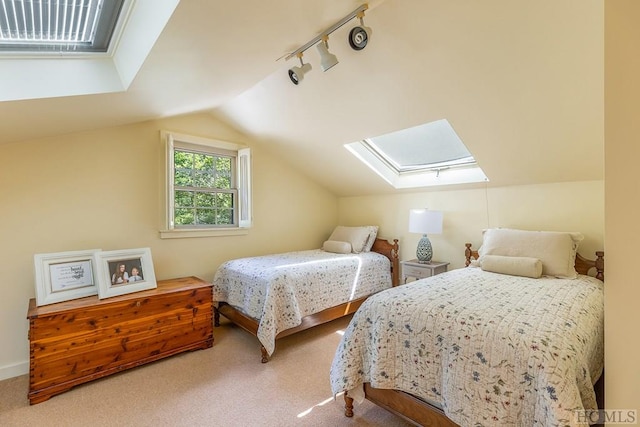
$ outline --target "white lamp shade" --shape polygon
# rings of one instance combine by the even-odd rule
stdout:
[[[442,229],[443,215],[441,211],[435,211],[424,209],[410,209],[409,226],[409,232],[423,234],[442,234]]]
[[[303,80],[304,75],[312,69],[312,65],[309,63],[303,63],[300,67],[294,66],[289,71],[289,76],[292,82],[296,85]]]
[[[321,59],[321,67],[323,71],[326,71],[334,66],[338,64],[338,60],[336,56],[328,51],[328,47],[324,42],[320,42],[317,46],[317,49],[320,55]]]

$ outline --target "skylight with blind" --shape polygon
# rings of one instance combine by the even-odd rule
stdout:
[[[477,164],[474,158],[446,119],[436,121],[348,144],[345,147],[379,175],[396,188],[407,188],[480,182],[489,181]]]
[[[0,0],[0,53],[46,53],[101,52],[106,52],[113,37],[124,0]]]
[[[181,0],[0,0],[0,102],[8,101],[119,92],[127,90]]]

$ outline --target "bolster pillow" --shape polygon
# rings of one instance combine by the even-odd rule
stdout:
[[[351,243],[342,241],[328,240],[323,243],[323,250],[327,252],[347,254],[347,253],[351,253],[352,249]]]
[[[480,262],[482,270],[487,271],[504,274],[534,278],[540,278],[542,274],[542,262],[540,259],[529,257],[515,257],[495,255],[485,255],[481,257]]]

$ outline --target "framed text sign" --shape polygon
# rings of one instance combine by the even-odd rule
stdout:
[[[39,254],[34,255],[36,286],[36,304],[40,306],[98,294],[98,289],[96,279],[95,256],[99,249],[94,250]]]

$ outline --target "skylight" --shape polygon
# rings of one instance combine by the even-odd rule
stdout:
[[[107,52],[124,0],[0,0],[0,52],[11,53]]]
[[[345,147],[393,186],[397,188],[411,188],[429,186],[481,182],[488,180],[467,148],[446,119],[437,121],[348,144]]]
[[[180,1],[174,0],[0,0],[0,102],[9,101],[118,92],[127,90],[135,77]]]

